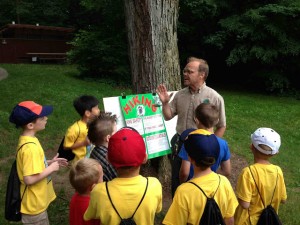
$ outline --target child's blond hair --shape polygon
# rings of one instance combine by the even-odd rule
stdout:
[[[69,179],[71,184],[79,194],[83,194],[87,192],[90,187],[99,182],[100,177],[103,176],[102,168],[98,161],[94,159],[88,158],[83,158],[73,164],[70,171],[69,175]]]

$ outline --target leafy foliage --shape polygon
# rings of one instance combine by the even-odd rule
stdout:
[[[211,74],[208,81],[218,82],[225,84],[247,85],[247,87],[261,88],[271,93],[288,93],[290,89],[300,89],[300,84],[297,80],[300,69],[300,4],[299,0],[228,0],[224,1],[216,0],[180,0],[178,35],[178,46],[182,68],[185,64],[187,57],[192,55],[206,59],[210,66]],[[1,10],[0,19],[0,24],[4,25],[13,21],[22,23],[58,26],[71,26],[76,28],[77,33],[72,43],[74,47],[69,54],[70,62],[77,64],[82,76],[108,77],[129,83],[130,77],[129,59],[127,53],[127,42],[123,6],[124,2],[120,0],[113,1],[109,0],[46,0],[42,1],[34,0],[19,0],[15,1],[1,0],[0,5]],[[257,85],[258,79],[261,85]]]
[[[261,60],[263,63],[268,64],[275,63],[279,57],[290,56],[297,56],[300,52],[300,43],[298,38],[300,34],[299,25],[300,27],[300,8],[296,6],[288,6],[276,4],[270,4],[255,8],[248,9],[240,15],[235,14],[220,20],[221,31],[217,33],[216,39],[213,34],[206,42],[214,44],[214,40],[223,41],[223,43],[217,43],[218,46],[224,46],[226,41],[234,40],[234,46],[231,50],[227,62],[230,66],[241,61],[245,63],[254,60]],[[222,34],[223,38],[219,39]]]
[[[39,0],[22,0],[16,1],[2,0],[0,3],[1,13],[3,13],[3,16],[0,16],[0,23],[4,25],[13,21],[17,23],[28,24],[34,24],[38,23],[41,25],[53,25],[53,21],[55,21],[55,26],[66,26],[68,23],[68,11],[69,1],[51,0],[37,1]]]
[[[285,0],[245,1],[231,0],[227,1],[209,0],[195,1],[197,0],[187,0],[182,1],[181,12],[179,19],[181,21],[179,32],[180,50],[186,53],[194,54],[207,59],[213,67],[218,66],[217,73],[230,72],[231,78],[225,77],[224,82],[235,82],[242,83],[246,81],[245,76],[251,77],[251,84],[255,84],[257,78],[264,78],[263,82],[265,90],[279,93],[285,93],[292,85],[296,88],[300,87],[297,83],[293,82],[299,74],[300,54],[300,5],[299,1],[293,0]],[[268,71],[262,76],[259,74]],[[217,79],[222,80],[221,75]]]
[[[87,1],[82,1],[82,4],[91,14],[98,15],[98,23],[93,25],[87,24],[87,26],[79,31],[75,38],[71,43],[74,47],[69,54],[69,60],[73,63],[77,64],[82,76],[89,76],[103,78],[109,77],[114,79],[117,81],[124,81],[130,84],[129,64],[127,55],[126,34],[124,19],[124,14],[122,10],[122,1],[119,0],[115,1]]]

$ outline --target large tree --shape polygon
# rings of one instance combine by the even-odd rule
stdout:
[[[133,89],[135,93],[144,93],[154,91],[159,83],[165,83],[169,90],[176,90],[180,88],[180,74],[179,57],[177,43],[178,0],[125,0],[125,12],[129,49],[129,60],[130,60]]]
[[[181,87],[180,76],[179,56],[178,52],[177,41],[178,0],[125,0],[125,13],[127,29],[129,52],[129,57],[131,69],[131,74],[133,89],[134,93],[141,93],[154,92],[159,83],[165,83],[169,90],[176,90]],[[170,178],[170,165],[166,156],[161,158],[158,170],[158,177],[160,181],[167,182]]]

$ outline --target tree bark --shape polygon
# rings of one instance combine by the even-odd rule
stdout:
[[[177,44],[177,32],[178,8],[179,0],[125,0],[125,10],[126,24],[128,32],[129,52],[129,56],[131,67],[133,91],[136,93],[145,93],[154,92],[158,84],[163,83],[167,85],[168,90],[177,90],[181,87],[180,77],[179,56]]]
[[[178,10],[179,0],[125,0],[125,13],[129,47],[129,59],[130,59],[132,83],[134,93],[147,93],[152,92],[154,93],[158,84],[163,83],[167,86],[168,90],[178,90],[181,86],[179,59],[177,43],[177,32]],[[160,157],[158,171],[158,179],[164,184],[170,183],[171,170],[168,157]]]

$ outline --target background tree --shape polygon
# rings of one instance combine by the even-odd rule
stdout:
[[[176,74],[176,68],[165,70],[172,67],[163,64],[171,64],[176,57],[180,59],[182,67],[187,57],[192,55],[201,57],[208,60],[210,67],[209,85],[216,86],[216,82],[226,86],[233,84],[237,87],[250,87],[256,90],[265,90],[273,93],[290,94],[300,89],[300,84],[297,80],[300,68],[299,48],[300,44],[299,33],[300,2],[296,0],[260,0],[250,1],[228,0],[224,1],[216,0],[182,0],[173,2],[169,0],[150,1],[122,0],[113,1],[103,0],[46,0],[42,2],[35,0],[1,0],[0,27],[12,21],[23,23],[57,26],[74,26],[78,32],[72,43],[74,47],[70,55],[70,61],[76,63],[83,76],[106,77],[113,78],[117,83],[123,81],[151,91],[155,88],[146,82],[150,79],[153,84],[166,80],[166,74]],[[158,21],[170,19],[162,17],[168,12],[160,10],[171,4],[176,5],[179,1],[180,6],[178,22],[178,55],[170,54],[168,44],[172,45],[174,35],[169,34],[170,42],[159,47],[158,40],[166,33],[163,26],[157,27],[161,35],[150,37]],[[124,4],[126,4],[126,18],[128,18],[127,27],[132,21],[136,22],[129,25],[137,30],[141,29],[140,34],[145,42],[130,43],[126,41],[135,39],[136,34],[132,31],[131,36],[126,37]],[[150,58],[162,49],[166,52],[164,58],[160,58],[160,54],[148,65],[140,60],[140,57]],[[127,44],[133,45],[143,45],[143,51],[134,53],[134,49]],[[150,71],[151,77],[146,77],[145,71]],[[169,15],[177,17],[171,9]],[[134,87],[135,92],[144,92]],[[155,49],[149,48],[153,44]],[[134,81],[131,80],[132,72]],[[160,8],[151,7],[152,5]],[[130,64],[134,65],[131,69]]]
[[[64,26],[68,26],[68,8],[70,3],[69,1],[51,0],[37,1],[39,0],[16,0],[12,1],[6,0],[2,0],[0,3],[1,13],[0,20],[0,24],[4,25],[13,21],[20,24],[34,24],[38,23],[41,25]]]
[[[285,93],[290,92],[291,88],[295,88],[299,89],[300,85],[296,81],[300,69],[299,52],[300,42],[299,38],[300,8],[300,2],[296,0],[284,0],[246,1],[230,0],[226,1],[210,0],[196,1],[198,0],[182,0],[180,5],[179,28],[179,37],[180,55],[185,54],[196,54],[208,59],[213,76],[209,78],[227,85],[234,83],[240,85],[251,87],[257,90],[264,90],[275,93]]]
[[[178,8],[178,1],[170,0],[153,1],[141,0],[125,0],[125,11],[129,49],[129,55],[133,88],[135,93],[144,93],[154,91],[159,83],[164,83],[168,86],[169,90],[176,90],[180,88],[180,76],[179,57],[177,45],[177,30]]]
[[[125,0],[125,14],[127,31],[132,84],[134,93],[142,93],[155,92],[157,86],[161,83],[165,83],[169,90],[177,90],[181,88],[179,58],[177,43],[177,32],[178,6],[179,2],[175,0],[162,0],[158,1],[138,0]],[[158,169],[159,180],[163,182],[169,180],[170,170],[167,156],[161,158]]]
[[[127,44],[123,3],[122,0],[109,1],[101,0],[94,1],[84,0],[79,7],[83,7],[86,16],[84,16],[90,20],[79,21],[78,26],[79,30],[71,44],[75,47],[69,52],[69,59],[72,63],[76,63],[83,77],[87,76],[91,77],[106,78],[112,79],[117,83],[125,83],[130,84],[130,70],[127,49]]]

